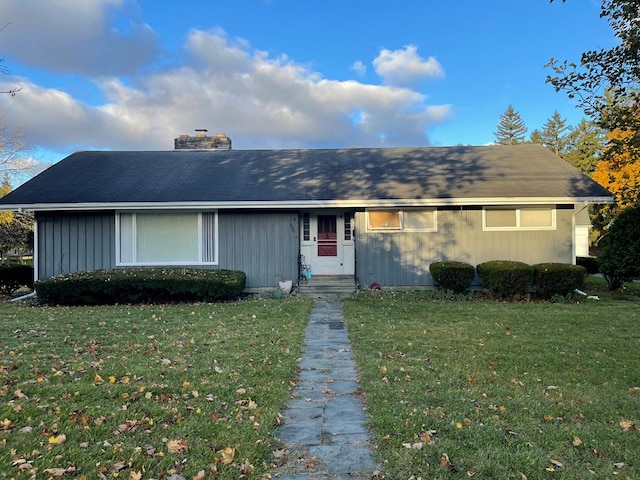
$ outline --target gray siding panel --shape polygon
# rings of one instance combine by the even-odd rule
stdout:
[[[574,211],[570,209],[557,209],[556,230],[524,231],[482,231],[482,210],[438,210],[438,232],[366,232],[366,213],[358,212],[355,217],[357,262],[357,276],[361,285],[368,286],[375,281],[384,286],[428,286],[433,284],[428,268],[431,263],[448,260],[462,261],[475,266],[489,260],[516,260],[531,264],[546,262],[572,263],[572,216]]]
[[[55,214],[43,213],[37,214],[36,219],[38,223],[38,278],[42,279],[58,275],[80,271],[113,268],[115,264],[115,215],[111,212],[88,212],[84,213]]]
[[[247,274],[247,287],[277,287],[280,280],[297,280],[297,256],[299,251],[298,226],[298,212],[231,212],[221,211],[218,218],[219,242],[218,254],[219,259],[217,268],[240,270]],[[115,214],[111,212],[87,212],[75,214],[38,214],[38,260],[39,278],[46,278],[57,275],[87,270],[115,268]]]
[[[279,281],[292,280],[295,285],[297,278],[297,256],[299,251],[298,224],[298,212],[233,212],[219,211],[218,223],[219,233],[219,268],[241,270],[247,274],[247,288],[270,287],[277,287]]]

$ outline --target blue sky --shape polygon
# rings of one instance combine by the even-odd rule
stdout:
[[[491,0],[487,1],[381,0],[180,0],[0,0],[0,55],[12,72],[0,77],[0,89],[22,88],[16,96],[0,95],[1,122],[13,128],[19,124],[41,162],[51,163],[79,149],[172,150],[174,136],[207,127],[211,133],[226,132],[233,140],[235,148],[305,148],[362,146],[481,145],[492,142],[500,115],[512,104],[530,131],[541,127],[556,110],[573,126],[584,116],[563,93],[558,93],[544,80],[551,70],[543,68],[551,57],[579,62],[582,51],[613,46],[611,28],[599,15],[601,2],[593,0]]]

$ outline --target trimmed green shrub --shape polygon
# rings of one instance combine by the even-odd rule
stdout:
[[[32,266],[13,263],[2,264],[0,264],[0,293],[11,295],[21,287],[33,288],[34,278],[34,271]]]
[[[433,263],[428,267],[436,286],[446,291],[450,290],[456,293],[462,293],[468,289],[475,277],[475,268],[471,265],[466,263],[453,261],[446,261]]]
[[[565,296],[584,286],[584,279],[587,273],[586,268],[582,266],[558,263],[542,263],[534,265],[536,292],[541,296],[545,298],[551,298],[556,295]]]
[[[585,268],[587,272],[587,274],[592,275],[599,273],[599,268],[598,261],[596,257],[576,257],[576,264]]]
[[[640,205],[632,207],[628,207],[615,218],[601,244],[602,248],[598,260],[600,270],[607,282],[610,290],[615,290],[621,287],[625,283],[640,277]]]
[[[237,298],[243,293],[246,282],[245,272],[230,270],[216,270],[189,268],[128,268],[75,273],[46,279],[35,282],[35,288],[39,301],[44,304],[73,305],[124,304],[221,301]]]
[[[506,297],[526,294],[528,289],[532,286],[534,278],[534,270],[532,266],[522,262],[497,260],[483,263],[476,267],[481,280],[481,285],[488,290],[494,295],[501,297]]]

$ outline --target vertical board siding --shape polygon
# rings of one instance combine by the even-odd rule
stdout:
[[[297,278],[297,259],[299,248],[298,212],[235,212],[219,211],[219,259],[218,268],[241,270],[247,274],[247,288],[269,287],[277,289],[279,281],[292,280],[295,285]]]
[[[482,209],[452,210],[438,210],[438,232],[367,232],[365,212],[359,212],[355,214],[357,263],[357,277],[361,285],[366,286],[376,282],[384,286],[431,286],[433,282],[428,270],[431,263],[442,261],[461,261],[476,266],[481,263],[493,260],[516,260],[531,264],[546,262],[572,263],[572,217],[574,209],[557,209],[556,230],[514,231],[482,231]]]
[[[297,257],[299,248],[297,212],[232,212],[220,211],[218,219],[219,260],[217,267],[204,267],[240,270],[247,274],[247,287],[277,287],[280,280],[297,280]],[[55,214],[41,213],[37,214],[38,228],[38,278],[44,279],[52,276],[80,271],[115,268],[115,214],[111,212],[87,212],[74,214]]]
[[[87,212],[63,214],[39,213],[35,216],[38,223],[38,237],[37,241],[38,255],[38,278],[42,279],[58,275],[81,271],[113,268],[115,264],[115,215],[111,212]]]

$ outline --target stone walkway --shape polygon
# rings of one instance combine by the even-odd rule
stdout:
[[[296,390],[284,413],[284,424],[278,430],[278,436],[286,445],[280,458],[282,464],[271,476],[283,480],[334,479],[370,479],[377,469],[370,447],[370,438],[366,426],[367,419],[358,394],[357,374],[343,320],[342,301],[317,298],[312,310],[310,321],[305,332],[305,344],[300,365],[301,371]]]

